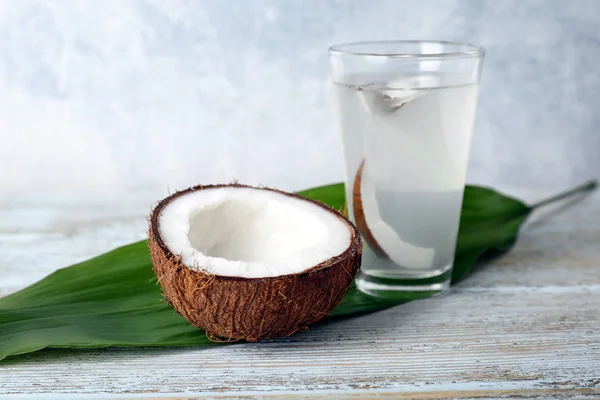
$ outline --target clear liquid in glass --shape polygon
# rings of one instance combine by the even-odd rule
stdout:
[[[470,139],[478,95],[478,84],[447,86],[436,77],[421,76],[408,80],[400,80],[357,86],[335,84],[340,111],[347,180],[346,188],[349,214],[361,231],[364,241],[362,273],[357,282],[361,290],[377,295],[389,286],[399,291],[416,289],[434,293],[444,290],[450,279],[443,274],[451,271],[455,248],[465,181]],[[430,281],[430,277],[441,277]]]

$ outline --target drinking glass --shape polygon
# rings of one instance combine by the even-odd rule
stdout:
[[[364,241],[363,262],[357,285],[361,291],[379,297],[403,297],[407,291],[420,293],[423,297],[440,293],[449,287],[451,277],[465,182],[471,136],[477,102],[479,81],[484,52],[482,47],[461,43],[438,41],[375,41],[334,45],[329,48],[332,76],[336,92],[344,150],[348,212],[360,231]]]

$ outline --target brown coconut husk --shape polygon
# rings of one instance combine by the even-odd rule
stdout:
[[[233,277],[213,275],[184,266],[180,257],[171,253],[164,243],[159,233],[159,215],[168,203],[178,197],[194,191],[220,187],[251,187],[235,183],[226,185],[195,186],[173,194],[160,202],[150,214],[149,247],[154,271],[162,288],[164,296],[177,312],[194,325],[205,330],[209,338],[226,341],[243,340],[254,342],[263,339],[291,335],[300,330],[307,330],[309,326],[325,317],[344,297],[360,266],[362,251],[361,237],[355,226],[340,213],[321,203],[303,198],[336,215],[348,227],[351,237],[350,246],[341,254],[309,268],[301,273],[274,277],[256,278]],[[278,192],[291,197],[302,198],[298,195],[267,188],[254,188]]]
[[[363,159],[357,171],[353,185],[353,196],[352,198],[354,219],[357,227],[366,242],[373,251],[378,255],[382,257],[387,257],[386,253],[380,246],[376,240],[368,226],[364,213],[364,211],[362,199],[361,186],[363,171],[366,160]]]

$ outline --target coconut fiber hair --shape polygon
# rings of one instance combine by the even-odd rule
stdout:
[[[161,201],[150,215],[149,246],[154,271],[162,288],[164,296],[176,311],[194,325],[205,330],[208,337],[224,341],[245,340],[253,342],[268,338],[291,335],[300,330],[306,330],[309,326],[325,317],[344,297],[360,266],[362,251],[361,238],[355,226],[340,213],[320,203],[296,195],[265,188],[259,189],[273,191],[314,203],[332,213],[345,223],[350,232],[350,244],[344,252],[300,273],[264,278],[248,278],[213,275],[183,265],[181,257],[171,253],[160,236],[159,217],[162,210],[175,198],[197,190],[222,187],[232,187],[251,188],[240,184],[196,186],[174,194]]]

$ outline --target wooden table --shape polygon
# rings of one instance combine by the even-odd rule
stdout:
[[[158,348],[85,350],[47,350],[0,362],[0,395],[35,396],[54,398],[116,397],[123,398],[194,398],[198,397],[331,398],[361,397],[414,398],[470,398],[516,396],[582,398],[600,396],[600,192],[548,217],[539,217],[525,228],[514,251],[483,267],[444,296],[414,302],[367,316],[323,324],[289,338],[251,344],[178,349]],[[151,204],[146,196],[107,199],[0,198],[0,295],[8,294],[40,278],[57,268],[145,236],[145,212]]]

